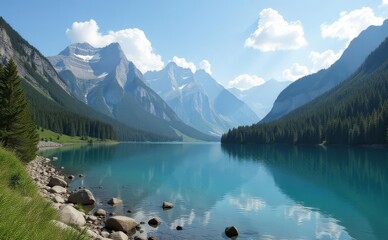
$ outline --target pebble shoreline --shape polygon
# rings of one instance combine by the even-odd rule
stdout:
[[[144,222],[137,223],[134,219],[124,216],[113,216],[109,217],[104,209],[99,209],[94,212],[85,213],[77,210],[71,200],[77,193],[84,192],[90,192],[88,200],[92,200],[95,204],[95,199],[91,192],[87,189],[83,189],[75,191],[68,190],[68,182],[75,178],[74,176],[65,176],[59,171],[52,166],[51,161],[57,160],[57,158],[48,159],[38,155],[35,159],[27,164],[27,171],[37,186],[39,194],[50,202],[53,208],[57,210],[60,220],[54,220],[53,224],[63,229],[70,229],[82,231],[93,240],[156,240],[157,236],[144,237],[144,230],[141,225],[146,223]],[[53,142],[41,142],[37,145],[40,150],[62,147],[64,145]],[[238,237],[238,230],[234,226],[230,226],[225,229],[225,235],[230,238]],[[158,218],[153,218],[148,221],[149,226],[157,226],[161,223]],[[170,209],[174,207],[172,203],[164,201],[161,207],[164,209]],[[108,203],[121,203],[121,199],[112,198]],[[183,230],[183,226],[177,226],[176,230],[180,231]]]
[[[27,171],[37,186],[39,194],[50,202],[53,208],[57,210],[60,216],[60,220],[52,222],[59,227],[65,229],[70,228],[85,232],[92,240],[126,240],[130,239],[139,240],[147,240],[147,238],[140,236],[135,236],[136,230],[143,232],[139,223],[135,226],[137,228],[127,234],[134,234],[132,235],[128,235],[121,231],[112,231],[111,229],[107,229],[105,225],[106,220],[109,218],[104,210],[99,209],[96,212],[84,213],[75,209],[75,204],[68,202],[68,198],[74,192],[66,187],[56,186],[50,187],[49,183],[52,178],[56,178],[67,182],[72,181],[65,176],[64,176],[52,166],[51,161],[56,158],[51,159],[45,158],[41,156],[37,156],[35,159],[27,164]],[[82,216],[80,220],[83,224],[70,224],[70,226],[62,221],[61,212],[64,208],[68,209],[70,205],[71,210],[75,215]],[[51,148],[57,148],[64,145],[51,142],[39,142],[38,146],[40,150]],[[157,239],[154,235],[153,237],[148,237],[148,239]],[[101,210],[105,213],[101,215]]]

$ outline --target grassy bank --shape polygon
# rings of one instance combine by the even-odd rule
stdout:
[[[101,140],[96,138],[86,137],[74,136],[70,136],[62,134],[59,134],[49,130],[45,129],[40,129],[38,130],[39,138],[42,141],[52,141],[63,144],[70,143],[89,143],[90,139],[93,143],[108,143],[115,142],[112,140]]]
[[[78,233],[61,230],[54,226],[50,221],[57,218],[55,210],[50,207],[50,203],[38,195],[37,190],[32,180],[28,175],[25,168],[19,159],[12,153],[0,148],[0,211],[1,215],[0,220],[0,239],[15,240],[43,240],[48,239],[69,240],[86,239]]]

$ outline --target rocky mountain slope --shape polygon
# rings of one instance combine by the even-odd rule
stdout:
[[[256,114],[243,102],[238,99],[221,85],[207,73],[201,69],[192,74],[191,70],[180,67],[174,62],[170,62],[165,68],[159,71],[147,72],[144,77],[146,82],[154,91],[160,95],[185,123],[203,132],[217,136],[219,136],[231,128],[241,125],[246,125],[254,123],[258,121]]]
[[[204,140],[214,140],[214,138],[202,133],[191,127],[184,124],[169,106],[151,89],[143,82],[143,75],[132,62],[128,61],[118,43],[114,43],[102,48],[95,48],[85,42],[80,44],[73,44],[65,49],[58,56],[49,57],[50,61],[59,74],[64,80],[73,95],[94,109],[127,125],[135,128],[165,136],[182,138],[185,136],[192,138]]]

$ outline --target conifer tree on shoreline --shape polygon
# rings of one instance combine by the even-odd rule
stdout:
[[[5,67],[0,65],[0,144],[5,147],[13,151],[24,161],[31,161],[36,155],[38,139],[39,140],[35,125],[30,112],[28,104],[25,98],[24,91],[21,84],[21,79],[18,75],[17,65],[11,59]]]

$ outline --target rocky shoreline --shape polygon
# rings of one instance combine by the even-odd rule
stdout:
[[[49,149],[54,148],[58,148],[64,146],[64,145],[59,143],[48,141],[39,141],[37,147],[41,150]]]
[[[145,222],[138,223],[132,218],[125,216],[117,216],[113,214],[109,214],[103,209],[98,209],[93,212],[84,212],[84,206],[96,204],[95,199],[91,191],[87,189],[79,189],[72,192],[68,187],[68,183],[77,177],[71,175],[65,177],[60,171],[54,168],[51,162],[57,160],[57,156],[50,159],[41,156],[37,156],[34,160],[27,164],[27,171],[36,184],[40,195],[49,201],[54,209],[58,211],[59,221],[52,222],[59,227],[66,229],[71,229],[75,231],[81,231],[94,240],[156,240],[157,236],[150,236],[146,237],[147,233],[142,226]],[[38,146],[40,150],[62,147],[62,144],[51,142],[40,142]],[[234,238],[238,236],[238,230],[234,226],[230,226],[225,229],[225,235],[230,238]],[[160,225],[160,220],[157,218],[152,218],[147,223],[152,227],[156,227]],[[114,205],[122,203],[122,199],[113,198],[108,201],[108,204]],[[164,209],[170,209],[175,206],[169,202],[163,202],[161,206]],[[183,226],[177,226],[175,230],[183,230]],[[80,174],[78,177],[84,177]]]
[[[91,239],[98,240],[125,240],[132,239],[136,240],[157,239],[155,236],[145,238],[136,233],[143,233],[142,227],[133,219],[126,216],[107,216],[106,210],[100,209],[92,213],[85,213],[81,210],[82,205],[95,204],[94,195],[88,189],[80,189],[76,191],[71,191],[68,187],[67,181],[71,181],[74,176],[64,176],[51,165],[51,161],[55,161],[57,158],[50,159],[38,156],[27,165],[27,171],[36,184],[40,195],[51,202],[52,207],[57,210],[59,217],[59,221],[54,221],[54,224],[61,228],[72,229],[85,232]],[[118,201],[118,199],[112,199],[112,201]]]

